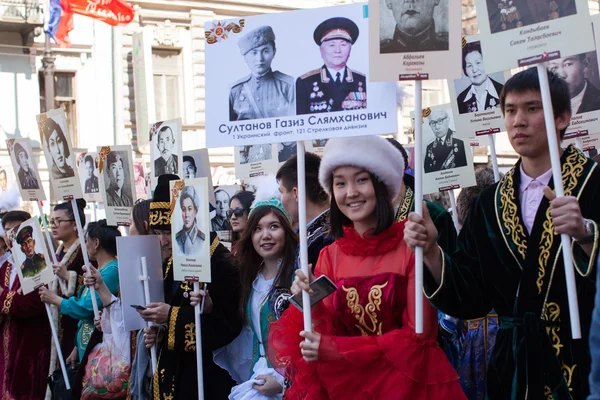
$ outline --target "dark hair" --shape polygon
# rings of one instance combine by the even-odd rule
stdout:
[[[166,125],[162,127],[161,128],[157,134],[157,145],[160,138],[160,134],[166,132],[167,128],[170,132],[172,137],[173,142],[175,140],[173,131],[170,126]]]
[[[120,161],[121,161],[122,166],[124,166],[123,160],[121,156],[118,152],[114,151],[113,151],[108,154],[107,159],[107,163],[106,170],[110,169],[111,166],[116,163]]]
[[[72,206],[70,200],[69,202],[65,202],[58,204],[54,207],[54,211],[64,211],[67,215],[69,219],[74,219],[74,215]],[[87,202],[83,199],[77,199],[76,201],[78,209],[78,212],[82,227],[85,226],[86,220],[84,209],[85,209]]]
[[[318,155],[308,152],[305,155],[305,166],[306,186],[307,198],[311,203],[318,204],[322,204],[328,202],[328,196],[320,184],[318,177],[321,159]],[[297,156],[293,155],[279,169],[276,175],[276,179],[289,191],[298,186],[298,177]]]
[[[46,145],[49,149],[49,139],[53,132],[56,131],[59,137],[63,142],[65,146],[65,158],[70,157],[70,152],[69,147],[67,144],[66,138],[62,129],[58,123],[52,118],[47,118],[42,125],[42,129],[44,134],[45,142]]]
[[[150,208],[150,204],[153,200],[143,200],[136,202],[132,209],[132,215],[133,223],[137,231],[142,235],[150,235],[149,220]],[[144,224],[147,223],[147,225]]]
[[[404,169],[406,170],[409,166],[409,156],[405,149],[396,139],[392,138],[387,138],[387,141],[393,145],[402,155],[404,162]]]
[[[84,159],[84,164],[88,162],[90,162],[94,167],[94,160],[92,156],[90,155],[86,155]]]
[[[184,155],[183,158],[183,162],[187,162],[186,161],[191,163],[196,173],[197,171],[197,169],[196,164],[194,158],[188,155]]]
[[[537,69],[533,67],[526,70],[519,72],[511,77],[505,84],[500,96],[500,102],[502,113],[505,114],[505,102],[507,94],[512,92],[517,93],[522,93],[528,91],[532,91],[540,93],[540,88]],[[566,112],[571,112],[571,104],[569,90],[567,83],[555,73],[548,71],[548,77],[553,111],[555,118],[562,115]],[[560,131],[560,139],[562,140],[567,129],[566,127]]]
[[[4,230],[6,225],[6,224],[10,222],[17,222],[21,223],[26,221],[31,218],[31,216],[28,212],[20,210],[12,210],[14,211],[9,211],[3,214],[1,220],[2,226]]]
[[[215,198],[217,194],[218,193],[222,192],[226,194],[229,200],[230,200],[230,196],[229,194],[226,190],[219,188],[218,189],[214,191]]]
[[[480,168],[476,173],[476,186],[463,188],[456,200],[457,208],[454,212],[456,212],[460,224],[463,225],[475,200],[482,191],[489,186],[493,185],[495,182],[494,174],[492,169],[488,167]]]
[[[95,222],[89,222],[87,229],[87,236],[92,239],[98,239],[101,247],[107,252],[113,256],[117,256],[117,249],[116,238],[121,236],[120,232],[116,226],[111,226],[107,225],[106,219],[102,219]]]
[[[245,322],[246,320],[246,305],[249,300],[252,289],[252,284],[259,272],[262,265],[263,260],[254,248],[252,241],[253,234],[258,224],[263,217],[272,213],[276,216],[285,232],[285,239],[284,254],[281,265],[273,284],[273,287],[282,287],[289,288],[292,283],[293,274],[295,267],[295,261],[298,242],[298,237],[286,216],[278,208],[267,206],[257,208],[249,217],[248,223],[237,246],[236,263],[239,272],[241,287],[241,294],[239,308],[239,312]]]
[[[374,236],[380,234],[391,226],[394,222],[394,211],[387,186],[383,183],[373,174],[369,172],[369,175],[374,188],[376,204],[375,210],[377,223],[375,228],[371,235]],[[352,221],[345,215],[341,212],[335,200],[335,196],[332,195],[330,205],[330,233],[336,240],[344,236],[343,227],[352,225]],[[330,188],[330,192],[333,193],[333,180],[331,180]]]
[[[249,214],[251,206],[255,198],[254,193],[249,191],[239,191],[232,196],[230,200],[230,206],[231,208],[231,203],[235,198],[239,201],[247,214]],[[230,233],[232,242],[237,242],[240,238],[241,234],[238,232],[234,232],[231,228]]]
[[[482,56],[482,53],[481,46],[479,41],[475,41],[477,42],[473,42],[467,43],[464,48],[463,46],[462,53],[462,67],[463,71],[467,76],[466,67],[466,56],[472,52],[479,52]]]

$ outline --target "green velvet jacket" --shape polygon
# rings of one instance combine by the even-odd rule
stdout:
[[[595,293],[594,268],[599,245],[598,226],[600,219],[600,167],[571,145],[561,156],[563,182],[566,196],[577,196],[583,217],[594,220],[594,242],[592,256],[588,257],[577,244],[572,244],[582,335],[582,340],[571,340],[570,320],[560,239],[554,232],[547,199],[542,199],[530,235],[526,230],[521,217],[519,193],[520,175],[520,161],[496,184],[482,192],[475,202],[459,236],[456,250],[451,253],[445,251],[441,284],[437,285],[426,267],[423,287],[432,304],[443,312],[464,319],[483,318],[493,307],[499,315],[500,328],[488,369],[487,380],[487,399],[584,399],[588,393],[588,376],[590,369],[590,357],[588,340]],[[554,187],[552,179],[549,186]]]

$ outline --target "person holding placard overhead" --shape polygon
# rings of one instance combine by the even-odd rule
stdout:
[[[53,179],[63,179],[73,177],[75,176],[73,168],[69,165],[68,160],[70,156],[70,151],[64,132],[58,123],[53,118],[48,118],[42,123],[42,128],[45,142],[44,144],[48,149],[52,159],[52,165],[50,169]]]
[[[600,167],[572,145],[562,151],[561,160],[565,197],[556,198],[552,190],[552,174],[538,74],[535,67],[516,74],[506,82],[500,99],[509,141],[520,157],[516,165],[497,183],[486,189],[478,196],[462,228],[456,250],[449,252],[440,249],[435,242],[437,233],[426,211],[422,217],[411,213],[405,232],[405,240],[412,249],[417,246],[423,247],[424,269],[424,291],[431,302],[442,311],[464,319],[483,318],[493,308],[498,313],[500,326],[487,374],[487,395],[489,399],[525,398],[582,399],[589,393],[587,378],[590,370],[588,336],[595,292],[594,275],[600,237],[598,229],[600,218]],[[569,311],[559,233],[573,237],[572,249],[582,334],[582,340],[572,340]],[[570,96],[567,83],[549,71],[548,76],[557,137],[562,139],[571,118]]]
[[[145,320],[158,324],[144,330],[146,337],[145,342],[147,347],[157,344],[159,350],[159,363],[153,379],[153,393],[158,393],[158,398],[186,399],[196,399],[198,394],[197,379],[195,328],[195,310],[190,303],[191,294],[198,296],[207,294],[192,292],[193,286],[189,281],[173,281],[171,230],[171,215],[169,182],[180,178],[175,175],[164,175],[159,177],[150,206],[150,228],[158,235],[167,256],[163,264],[166,303],[154,303],[146,304],[146,309],[138,311]],[[202,316],[202,346],[205,399],[225,399],[234,383],[227,372],[215,364],[212,358],[212,352],[228,344],[240,333],[241,321],[235,317],[239,300],[239,289],[237,272],[231,261],[229,251],[220,243],[216,233],[210,231],[211,279],[207,289],[210,294]]]
[[[118,293],[119,287],[118,264],[116,257],[116,237],[121,236],[117,227],[107,225],[105,219],[89,223],[86,233],[86,249],[91,261],[97,262],[103,280],[114,295]],[[75,343],[77,350],[77,358],[73,361],[81,361],[94,329],[93,319],[94,315],[90,290],[82,285],[75,297],[63,298],[43,287],[39,290],[42,301],[57,307],[61,314],[69,316],[79,321]],[[102,304],[99,294],[95,293],[98,304]]]
[[[0,353],[0,391],[3,399],[43,399],[46,393],[48,372],[50,361],[51,331],[44,305],[41,301],[37,289],[26,295],[21,294],[21,284],[12,258],[5,261],[0,268],[0,345],[2,349]],[[3,215],[1,223],[5,233],[6,243],[12,247],[12,237],[22,223],[31,218],[28,212],[15,210]]]
[[[318,180],[331,197],[330,211],[331,231],[337,241],[323,249],[315,270],[316,276],[326,275],[338,287],[331,295],[312,307],[313,332],[303,331],[303,313],[291,306],[281,318],[270,325],[267,354],[274,367],[285,371],[292,385],[286,392],[286,399],[304,399],[308,392],[313,399],[451,399],[455,400],[466,399],[458,382],[458,376],[437,343],[437,311],[426,301],[423,306],[423,334],[415,334],[415,258],[403,239],[404,222],[395,222],[392,201],[399,193],[405,164],[396,149],[379,135],[329,140],[325,147]],[[307,277],[298,269],[291,290],[294,295],[311,290],[308,282],[316,280],[314,275]]]

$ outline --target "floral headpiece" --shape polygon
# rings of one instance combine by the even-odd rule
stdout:
[[[278,209],[288,220],[292,224],[293,222],[291,217],[288,213],[284,208],[281,201],[275,196],[273,196],[267,200],[256,201],[254,202],[250,211],[249,216],[257,209],[261,207],[270,207]]]

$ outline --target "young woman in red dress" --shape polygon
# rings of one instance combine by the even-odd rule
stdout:
[[[337,241],[322,250],[314,276],[326,275],[337,285],[337,291],[313,307],[313,333],[302,330],[302,314],[294,307],[290,307],[278,321],[270,325],[268,345],[268,356],[273,366],[281,371],[291,383],[285,394],[285,399],[412,399],[466,399],[459,384],[458,377],[437,342],[437,311],[424,299],[424,333],[415,334],[415,282],[414,255],[403,240],[404,222],[395,223],[391,200],[398,195],[404,169],[403,160],[393,146],[380,136],[329,140],[325,148],[319,174],[321,184],[331,195],[331,230]],[[296,294],[309,289],[307,278],[298,269],[291,291]]]

